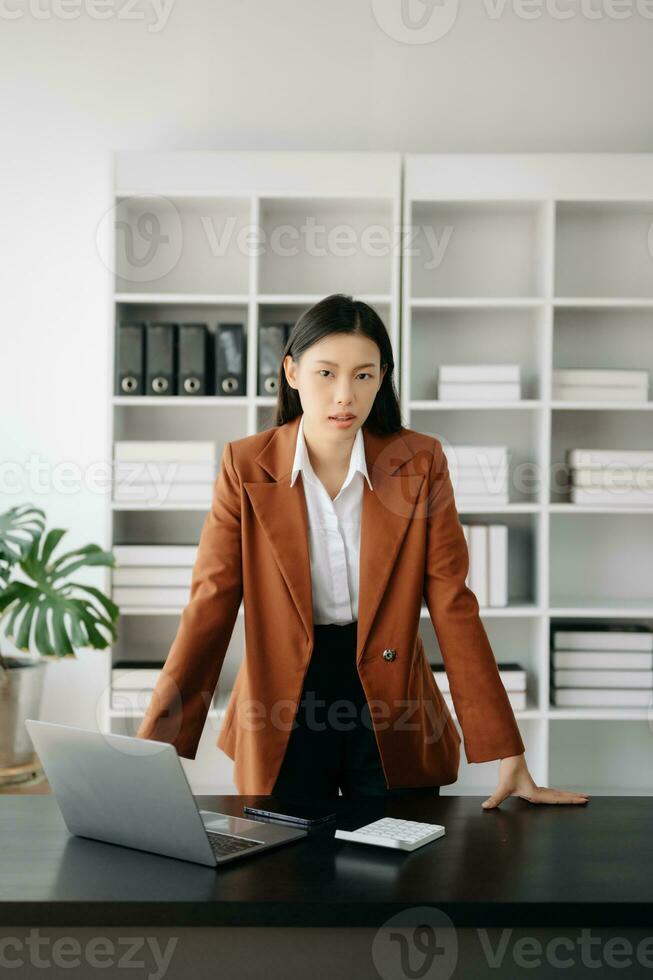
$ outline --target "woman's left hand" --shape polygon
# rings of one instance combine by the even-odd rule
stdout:
[[[588,802],[589,794],[563,791],[554,788],[540,787],[535,784],[528,770],[524,753],[500,760],[499,777],[497,789],[488,799],[481,804],[483,808],[488,809],[494,808],[509,796],[516,795],[532,803],[575,804]]]

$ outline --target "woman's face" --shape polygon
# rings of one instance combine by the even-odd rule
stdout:
[[[350,441],[369,415],[386,370],[380,368],[380,350],[374,342],[365,336],[339,333],[325,337],[304,351],[297,363],[289,355],[284,358],[283,366],[289,385],[298,391],[304,415],[304,424],[309,426],[311,433],[331,433],[333,437]],[[338,426],[330,417],[339,415],[354,415],[353,421],[347,426]]]

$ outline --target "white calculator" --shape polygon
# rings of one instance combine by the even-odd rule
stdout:
[[[407,851],[412,851],[443,836],[445,832],[445,826],[396,818],[385,817],[362,826],[353,831],[335,830],[335,837],[344,840],[377,845]]]

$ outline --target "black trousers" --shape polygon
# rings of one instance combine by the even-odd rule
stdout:
[[[338,797],[339,789],[344,797],[379,796],[400,796],[414,793],[439,795],[440,786],[387,788],[368,704],[356,667],[357,621],[346,625],[327,624],[314,626],[314,649],[306,674],[295,722],[272,794],[289,800]]]

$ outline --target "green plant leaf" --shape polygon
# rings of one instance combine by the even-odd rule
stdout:
[[[45,524],[45,514],[41,509],[27,504],[13,507],[0,514],[0,564],[10,567],[21,559],[26,553],[30,547],[34,538],[43,531]]]
[[[56,651],[58,656],[75,654],[70,638],[66,629],[64,618],[64,609],[60,606],[53,606],[52,624]]]
[[[86,604],[81,600],[70,600],[77,604],[77,609],[79,617],[86,629],[88,640],[88,645],[98,649],[104,649],[108,644],[100,632],[96,627],[97,617],[86,608]]]
[[[37,616],[35,630],[34,640],[36,647],[40,654],[47,656],[55,656],[55,650],[53,645],[50,640],[47,619],[47,612],[50,607],[48,601],[46,600],[38,605],[36,615]]]
[[[39,594],[37,590],[33,587],[20,582],[12,583],[16,586],[15,593],[21,602],[16,602],[13,607],[7,624],[6,631],[7,635],[13,638],[14,634],[14,626],[19,614],[25,609],[30,598],[34,598],[34,605],[36,606]]]
[[[56,528],[48,532],[43,544],[41,552],[41,560],[45,566],[47,563],[52,553],[61,539],[66,533],[65,529]]]
[[[115,567],[115,557],[111,551],[105,551],[97,546],[88,546],[84,548],[69,552],[51,566],[53,572],[52,577],[53,581],[69,575],[80,567],[87,566],[102,566]],[[67,560],[77,558],[66,565],[61,564],[64,559]]]
[[[74,582],[69,584],[80,590],[87,592],[91,595],[96,598],[99,603],[103,606],[111,619],[114,620],[118,618],[120,610],[116,604],[97,588]]]
[[[7,609],[16,598],[16,597],[21,595],[22,591],[25,587],[24,583],[14,581],[10,583],[4,591],[0,595],[0,615]]]
[[[17,563],[29,582],[16,581],[6,582],[0,590],[0,617],[8,616],[7,635],[23,650],[34,650],[47,659],[75,656],[75,650],[85,647],[104,649],[117,638],[117,623],[120,614],[119,607],[98,588],[69,580],[69,573],[82,567],[115,566],[115,555],[94,544],[74,549],[54,558],[54,552],[67,532],[59,527],[45,533],[44,527],[32,525],[32,532],[15,553],[21,555]],[[29,511],[34,521],[33,510],[23,511],[23,519]]]
[[[16,646],[22,651],[29,651],[29,641],[31,628],[37,608],[36,604],[31,604],[26,608],[17,634],[15,638]],[[22,608],[17,605],[17,609]]]

